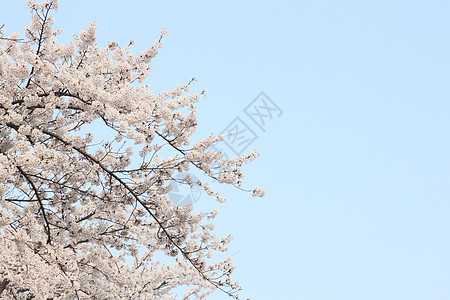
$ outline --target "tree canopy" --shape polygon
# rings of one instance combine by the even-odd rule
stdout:
[[[261,188],[244,189],[242,166],[260,155],[255,151],[230,160],[221,160],[221,153],[210,148],[223,140],[224,136],[212,134],[194,143],[189,139],[197,130],[196,104],[207,93],[188,93],[195,79],[154,96],[147,81],[151,63],[163,45],[164,29],[156,42],[140,54],[133,54],[134,42],[124,47],[112,42],[105,49],[96,44],[96,24],[92,22],[69,43],[63,44],[56,39],[63,31],[53,29],[54,19],[52,13],[58,9],[58,1],[38,2],[27,0],[32,22],[25,28],[24,37],[16,33],[6,36],[1,29],[0,50],[0,296],[5,299],[173,299],[176,288],[185,287],[184,298],[203,298],[218,288],[235,299],[241,287],[229,277],[235,268],[229,259],[214,261],[215,253],[226,252],[231,237],[220,238],[213,234],[215,211],[194,213],[192,205],[177,206],[167,196],[173,182],[200,186],[211,197],[224,202],[222,194],[212,189],[209,182],[214,181],[234,186],[255,196],[265,196]],[[181,180],[174,177],[179,173],[187,172],[192,168],[198,169],[205,177],[195,182],[188,174]],[[111,131],[113,138],[100,144],[93,143],[94,137]],[[164,264],[157,259],[161,253],[171,259],[172,264]]]

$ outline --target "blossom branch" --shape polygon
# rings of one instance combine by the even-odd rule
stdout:
[[[219,284],[211,280],[203,271],[199,266],[181,246],[176,243],[174,239],[167,229],[163,224],[150,209],[145,202],[141,200],[131,187],[127,184],[119,177],[114,173],[107,168],[99,161],[94,157],[88,153],[76,146],[71,144],[56,134],[44,129],[42,132],[58,140],[64,144],[71,147],[78,152],[88,159],[96,164],[113,178],[117,181],[135,198],[156,222],[170,242],[173,245],[181,252],[183,256],[199,273],[202,277],[216,288],[227,294],[232,297],[235,298],[231,293],[221,288]]]
[[[47,235],[47,244],[51,244],[51,236],[50,227],[42,200],[39,194],[39,191],[33,181],[29,178],[28,174],[24,172],[22,168],[20,166],[16,166],[18,170],[25,178],[31,186],[38,201],[39,205],[45,224],[46,231]]]

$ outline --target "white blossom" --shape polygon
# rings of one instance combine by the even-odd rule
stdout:
[[[196,79],[155,95],[150,90],[150,86],[143,83],[149,75],[152,60],[157,55],[167,31],[161,27],[161,38],[140,54],[131,53],[131,44],[124,48],[112,41],[105,49],[97,45],[96,23],[92,22],[68,44],[62,45],[55,38],[62,30],[53,30],[53,11],[58,9],[58,0],[39,2],[27,0],[32,17],[22,40],[17,32],[0,41],[0,298],[8,299],[175,299],[174,293],[180,285],[188,288],[185,297],[203,298],[218,288],[232,297],[241,287],[229,277],[234,269],[230,259],[213,261],[218,252],[226,252],[232,237],[219,238],[213,232],[215,225],[211,222],[219,211],[194,213],[192,205],[178,207],[167,196],[178,173],[196,169],[203,175],[202,179],[196,182],[187,174],[182,182],[191,186],[200,185],[212,199],[225,203],[225,196],[211,188],[210,181],[225,183],[243,190],[244,175],[241,168],[260,154],[256,151],[228,160],[221,160],[221,153],[210,149],[225,138],[212,134],[191,144],[197,125],[196,105],[207,92],[188,94]],[[254,188],[252,196],[265,196],[262,189]],[[157,260],[160,255],[168,255],[168,265]]]
[[[263,189],[259,187],[255,187],[253,191],[253,192],[252,196],[255,197],[263,197],[265,196],[265,192],[264,189]]]

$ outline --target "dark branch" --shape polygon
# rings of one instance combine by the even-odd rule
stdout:
[[[6,279],[3,279],[0,283],[0,296],[2,293],[6,288],[10,281],[9,280],[5,278]]]
[[[51,238],[50,227],[45,211],[42,200],[39,194],[39,192],[33,181],[29,178],[28,174],[23,171],[21,167],[17,166],[16,167],[32,188],[38,201],[43,217],[45,224],[47,236],[47,244],[51,244]]]

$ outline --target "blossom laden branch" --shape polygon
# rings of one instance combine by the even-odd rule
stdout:
[[[138,202],[142,205],[142,206],[157,223],[159,227],[174,247],[176,247],[189,262],[201,275],[207,281],[218,289],[226,293],[230,296],[235,297],[231,293],[223,289],[215,282],[206,276],[204,272],[201,267],[195,260],[190,257],[190,252],[184,250],[174,239],[167,229],[151,210],[145,202],[141,200],[134,190],[119,177],[117,175],[101,164],[102,163],[88,153],[81,149],[67,142],[57,135],[53,133],[46,130],[42,130],[42,132],[58,140],[64,144],[71,147],[97,165],[103,170],[120,183],[134,198]]]
[[[22,169],[20,166],[16,166],[22,176],[26,177],[25,178],[32,188],[34,192],[34,195],[37,199],[45,224],[47,235],[47,244],[51,244],[51,234],[50,227],[45,210],[43,203],[43,199],[40,197],[38,189],[34,183],[30,178]]]

